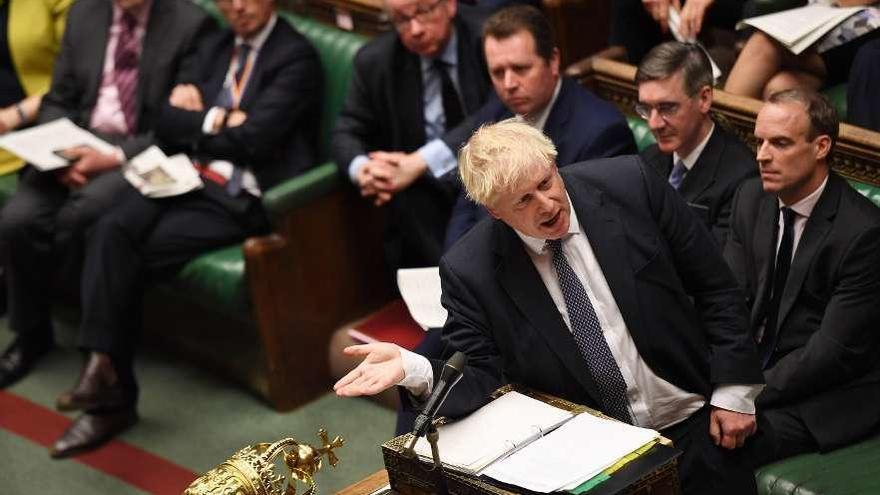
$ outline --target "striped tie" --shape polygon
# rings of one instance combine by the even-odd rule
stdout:
[[[128,134],[134,134],[136,130],[136,98],[138,79],[138,63],[139,59],[138,40],[136,35],[137,19],[129,13],[124,13],[122,17],[122,29],[118,38],[114,56],[114,81],[117,89],[120,106],[124,116]]]

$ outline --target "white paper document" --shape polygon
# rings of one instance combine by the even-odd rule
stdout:
[[[495,461],[536,440],[573,417],[571,413],[555,407],[517,392],[509,392],[468,416],[456,422],[438,427],[439,439],[438,445],[441,461],[451,468],[471,474],[476,474]],[[431,463],[431,449],[425,438],[420,438],[415,447],[416,454]]]
[[[658,431],[633,426],[622,422],[597,417],[583,412],[564,424],[550,434],[539,439],[505,459],[491,465],[481,473],[497,480],[538,492],[547,493],[559,490],[571,490],[615,464],[620,459],[659,437]]]
[[[809,5],[807,6],[751,18],[740,21],[736,27],[740,29],[749,26],[756,28],[779,42],[795,54],[800,54],[841,23],[851,16],[865,9],[865,7],[852,7],[844,8],[821,5]]]
[[[132,159],[123,167],[123,174],[127,181],[145,196],[153,198],[169,197],[179,195],[201,188],[203,184],[197,170],[186,155],[178,154],[168,158],[157,146],[152,146]]]
[[[398,288],[405,303],[412,317],[423,329],[444,327],[448,312],[441,306],[441,288],[439,272],[439,267],[428,267],[426,268],[404,269],[398,270],[397,275]]]
[[[0,137],[0,147],[6,149],[42,171],[54,170],[68,166],[71,162],[55,154],[55,152],[81,146],[90,147],[102,153],[113,153],[116,148],[88,131],[77,126],[68,119],[64,118],[26,129],[10,133]]]
[[[671,33],[676,40],[683,43],[697,43],[699,47],[703,50],[710,62],[712,69],[714,83],[717,82],[722,75],[722,71],[708,52],[703,45],[698,43],[694,38],[686,39],[684,37],[680,32],[680,12],[670,5],[668,12],[668,24]]]

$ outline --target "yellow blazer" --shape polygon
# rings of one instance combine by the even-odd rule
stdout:
[[[0,0],[9,2],[9,10],[7,31],[8,43],[15,71],[27,96],[46,93],[50,86],[54,62],[60,48],[67,12],[73,0]],[[0,174],[5,174],[18,169],[23,165],[23,161],[3,150],[0,150]]]

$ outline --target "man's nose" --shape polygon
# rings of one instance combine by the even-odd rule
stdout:
[[[504,88],[510,90],[515,89],[518,85],[518,80],[513,72],[514,71],[506,70],[504,77]]]
[[[770,161],[771,156],[767,148],[767,143],[765,142],[758,145],[756,156],[756,160],[760,163],[761,162],[766,162]]]
[[[661,116],[657,109],[652,108],[650,111],[649,117],[647,121],[650,128],[653,129],[660,129],[666,126],[666,121]]]

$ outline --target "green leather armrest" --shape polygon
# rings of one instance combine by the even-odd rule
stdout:
[[[271,218],[278,218],[284,213],[307,203],[330,192],[341,185],[341,179],[336,165],[331,162],[326,162],[294,178],[288,180],[263,193],[262,201],[265,208]]]

